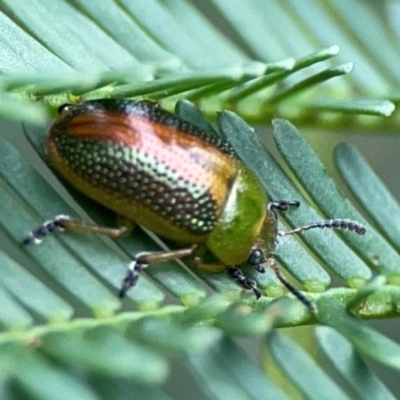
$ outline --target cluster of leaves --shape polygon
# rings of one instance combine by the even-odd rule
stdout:
[[[248,120],[256,122],[267,121],[278,112],[304,123],[319,121],[327,110],[352,114],[389,115],[394,111],[393,103],[387,100],[370,100],[361,97],[372,93],[397,101],[398,96],[390,89],[399,79],[397,69],[390,67],[400,62],[392,31],[379,19],[370,4],[314,1],[308,1],[300,6],[293,1],[271,2],[266,6],[260,1],[237,1],[234,7],[222,0],[215,0],[198,8],[190,1],[162,4],[154,0],[145,4],[123,0],[93,4],[83,0],[67,1],[3,0],[0,16],[2,33],[1,90],[0,113],[5,116],[40,121],[47,117],[46,104],[55,105],[72,100],[105,97],[144,97],[163,101],[170,105],[180,98],[201,102],[203,108],[212,114],[215,110],[228,108],[237,111]],[[228,40],[203,13],[218,17],[243,48]],[[358,70],[351,81],[319,86],[330,79],[353,72],[353,62],[357,63]],[[340,65],[321,63],[339,55],[339,46],[330,44],[333,37],[343,45]],[[34,104],[27,99],[42,99],[42,103]],[[357,25],[348,17],[357,14]],[[308,89],[316,85],[318,89],[310,93]],[[369,40],[366,32],[378,39]],[[335,92],[343,95],[338,99]]]
[[[229,139],[241,159],[258,175],[270,197],[301,200],[301,209],[284,214],[281,227],[302,225],[323,218],[348,217],[365,223],[368,234],[361,238],[350,232],[307,232],[300,238],[287,238],[279,246],[275,257],[308,292],[320,312],[312,317],[301,304],[287,297],[270,301],[283,292],[272,272],[254,278],[269,297],[241,300],[241,291],[225,275],[200,272],[193,264],[172,262],[150,269],[124,303],[124,313],[116,294],[128,262],[138,251],[162,248],[145,230],[137,229],[131,237],[112,242],[98,237],[63,235],[50,237],[40,246],[20,247],[21,239],[33,228],[60,213],[80,218],[83,214],[102,224],[114,225],[114,215],[67,186],[75,202],[65,200],[66,192],[61,192],[26,161],[26,157],[5,141],[0,141],[0,233],[3,240],[0,251],[0,296],[2,303],[0,311],[0,398],[80,399],[117,398],[170,399],[163,388],[172,355],[180,354],[187,380],[207,399],[287,398],[231,337],[263,335],[263,345],[269,349],[268,366],[273,359],[291,383],[307,398],[394,398],[362,358],[362,354],[386,366],[399,369],[400,346],[373,329],[360,319],[391,317],[399,315],[400,208],[357,151],[344,143],[335,149],[336,166],[370,224],[340,192],[309,145],[292,124],[280,118],[273,122],[275,143],[297,181],[296,186],[254,134],[251,127],[230,110],[217,115],[218,130]],[[2,0],[0,18],[2,59],[0,63],[0,115],[42,124],[24,126],[25,136],[45,162],[44,145],[49,111],[62,103],[102,97],[128,97],[157,99],[170,109],[181,97],[196,102],[205,113],[214,115],[216,110],[231,109],[249,121],[262,122],[277,114],[302,124],[354,122],[363,127],[381,124],[382,119],[365,120],[358,115],[390,116],[397,97],[390,89],[400,76],[390,65],[398,65],[398,54],[389,24],[383,24],[369,3],[336,1],[276,1],[248,0],[235,0],[235,7],[222,0],[206,2],[114,1]],[[343,380],[340,388],[303,349],[272,328],[312,323],[319,322],[314,335],[319,347]],[[351,82],[325,82],[352,71],[352,64],[326,65],[339,51],[338,45],[316,52],[312,49],[327,47],[332,36],[343,42],[344,56],[356,62],[361,70]],[[198,126],[218,134],[195,106],[183,100],[177,103],[176,114]],[[331,280],[327,270],[350,286],[327,290]],[[340,100],[373,93],[380,97],[384,91],[386,100]],[[228,40],[209,18],[217,18],[232,35],[233,41]],[[180,305],[163,306],[166,292],[172,295]],[[385,126],[396,127],[396,113]],[[366,33],[380,37],[379,46]],[[222,295],[207,297],[210,288]],[[334,118],[325,118],[327,110],[336,113]],[[350,16],[357,15],[358,26]]]

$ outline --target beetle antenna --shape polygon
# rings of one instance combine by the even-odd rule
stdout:
[[[278,236],[287,236],[299,233],[303,231],[312,229],[317,228],[322,229],[326,228],[331,229],[343,229],[353,231],[360,235],[364,235],[367,229],[360,223],[356,221],[348,219],[332,219],[330,220],[320,221],[295,228],[291,230],[281,231],[278,232]]]

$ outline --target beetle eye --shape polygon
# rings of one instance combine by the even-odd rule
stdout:
[[[57,109],[59,115],[65,114],[66,113],[72,109],[73,105],[69,103],[66,103],[62,105],[58,108],[58,111]]]

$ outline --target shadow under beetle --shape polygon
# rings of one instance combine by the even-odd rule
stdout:
[[[177,250],[139,253],[130,265],[119,294],[124,297],[128,289],[135,286],[142,270],[150,265],[191,256],[195,259],[199,267],[214,271],[226,270],[229,276],[245,289],[253,291],[257,299],[262,295],[255,281],[245,276],[237,266],[245,262],[263,274],[266,265],[272,268],[280,282],[311,311],[315,312],[314,304],[288,282],[281,274],[273,257],[277,237],[290,235],[314,228],[332,228],[347,229],[362,235],[366,229],[358,222],[346,219],[336,219],[317,222],[286,231],[277,231],[277,212],[300,206],[298,201],[269,201],[258,178],[236,157],[233,149],[228,142],[164,110],[154,102],[114,99],[90,100],[78,105],[64,105],[59,108],[60,116],[51,127],[47,145],[47,151],[52,165],[60,174],[80,191],[108,208],[164,237],[182,244],[183,248]],[[30,233],[23,243],[40,243],[43,238],[55,230],[96,233],[117,237],[130,231],[126,227],[110,228],[72,219],[67,216],[59,215]],[[214,264],[203,264],[201,256],[207,248],[219,261]]]

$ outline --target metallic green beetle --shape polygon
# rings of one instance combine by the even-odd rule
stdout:
[[[183,249],[169,251],[138,254],[130,265],[127,276],[123,280],[119,296],[124,297],[129,288],[135,285],[142,269],[152,264],[190,256],[195,257],[200,268],[211,270],[226,270],[231,277],[245,289],[252,290],[258,299],[261,295],[255,281],[245,276],[237,266],[243,263],[248,263],[261,273],[265,271],[263,264],[268,264],[275,272],[279,280],[301,301],[310,309],[314,310],[312,303],[287,282],[278,269],[272,257],[277,237],[296,233],[313,228],[338,228],[351,230],[364,235],[365,229],[359,222],[343,219],[323,221],[303,226],[290,231],[278,232],[276,211],[286,211],[291,206],[298,207],[299,203],[295,201],[277,201],[269,202],[258,178],[238,159],[229,143],[160,108],[155,102],[143,101],[101,99],[84,102],[78,105],[67,105],[60,107],[60,116],[51,127],[47,145],[48,155],[55,169],[81,192],[126,218],[151,230],[163,237],[182,243]],[[24,243],[39,242],[53,230],[67,230],[100,233],[116,237],[126,233],[126,227],[116,228],[102,227],[70,219],[66,216],[58,216],[29,234]],[[200,258],[207,248],[219,262],[211,265],[203,264]]]

